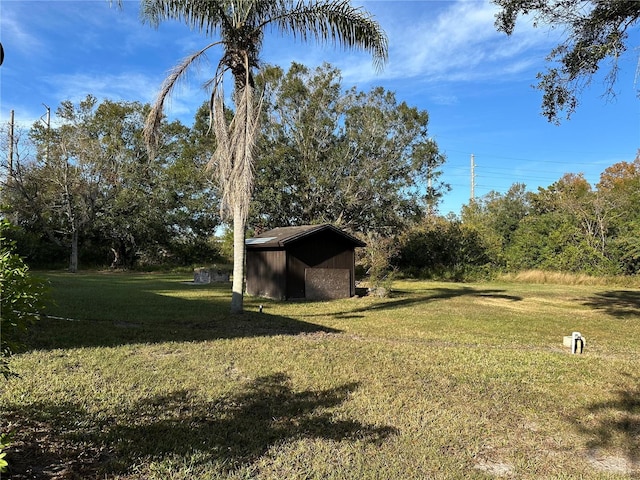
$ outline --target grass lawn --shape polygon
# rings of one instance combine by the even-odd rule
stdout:
[[[639,478],[640,469],[640,290],[597,286],[532,285],[513,283],[460,284],[396,281],[392,298],[358,298],[328,302],[283,303],[247,297],[245,315],[229,317],[230,285],[192,285],[184,275],[77,274],[48,274],[55,302],[30,337],[31,350],[13,358],[11,365],[22,377],[0,382],[1,431],[16,431],[7,455],[12,469],[8,478],[211,479],[292,479],[594,478]],[[573,356],[562,344],[563,336],[577,330],[587,338],[585,353]]]

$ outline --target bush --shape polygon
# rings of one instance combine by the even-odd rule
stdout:
[[[7,238],[7,232],[12,228],[8,220],[2,219],[0,223],[0,345],[0,372],[6,378],[13,374],[9,367],[9,357],[23,348],[24,337],[28,329],[38,318],[44,307],[43,302],[45,290],[45,286],[43,282],[30,276],[29,269],[20,256],[15,253],[15,243]]]
[[[395,273],[395,269],[390,263],[390,259],[397,254],[397,242],[395,238],[384,237],[376,233],[370,232],[363,237],[367,245],[361,253],[362,255],[359,262],[368,277],[370,289],[380,292],[385,292],[384,297],[391,290],[391,286]]]
[[[481,277],[486,277],[493,267],[490,258],[479,234],[475,229],[466,226],[458,221],[436,217],[427,219],[422,224],[403,233],[400,237],[398,251],[392,261],[393,265],[400,269],[404,274],[420,278],[460,281]]]
[[[8,463],[6,459],[5,460],[6,454],[6,449],[11,443],[11,438],[12,434],[4,433],[0,435],[0,473],[3,473],[7,471]]]

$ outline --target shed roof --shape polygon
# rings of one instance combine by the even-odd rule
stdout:
[[[353,236],[329,224],[324,224],[320,225],[309,225],[285,227],[279,227],[265,232],[252,238],[246,239],[246,244],[248,248],[265,248],[284,247],[290,243],[326,230],[333,232],[343,237],[357,247],[364,247],[366,244]]]

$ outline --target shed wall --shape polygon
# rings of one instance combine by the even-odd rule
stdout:
[[[284,250],[247,250],[246,257],[246,286],[248,295],[279,299],[285,299],[286,291],[286,254]]]
[[[350,270],[351,295],[355,294],[354,275],[355,264],[354,249],[353,245],[345,239],[337,238],[335,234],[327,231],[299,241],[287,247],[287,277],[286,288],[287,298],[305,298],[305,269],[310,268],[341,269],[346,269]]]
[[[305,298],[309,300],[325,300],[343,298],[347,298],[351,296],[351,277],[349,269],[319,268],[311,268],[305,270]]]

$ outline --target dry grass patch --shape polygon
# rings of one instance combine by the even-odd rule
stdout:
[[[538,270],[528,270],[515,273],[509,273],[501,276],[500,280],[508,282],[539,284],[574,285],[597,286],[606,286],[629,287],[640,288],[640,282],[632,277],[628,276],[592,276],[584,274],[580,274],[561,272]]]

